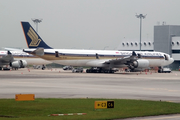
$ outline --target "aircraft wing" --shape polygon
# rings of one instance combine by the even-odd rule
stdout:
[[[7,51],[7,55],[2,57],[3,58],[0,58],[1,63],[5,63],[10,62],[14,60],[12,53],[9,51]]]
[[[22,51],[22,49],[12,48],[3,47],[4,50],[11,51]]]
[[[128,65],[129,63],[133,63],[132,62],[137,60],[138,58],[137,54],[133,51],[131,56],[121,57],[123,58],[112,59],[104,62],[104,64],[124,64]]]

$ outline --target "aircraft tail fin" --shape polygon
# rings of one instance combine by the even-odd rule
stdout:
[[[27,44],[28,48],[40,48],[49,49],[53,49],[47,45],[41,38],[29,23],[30,22],[21,22],[22,27],[24,34]]]

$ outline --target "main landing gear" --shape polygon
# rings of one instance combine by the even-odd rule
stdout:
[[[92,68],[86,70],[86,73],[113,73],[117,71],[115,70],[111,70],[113,69],[107,70],[109,69],[96,68],[92,67]]]

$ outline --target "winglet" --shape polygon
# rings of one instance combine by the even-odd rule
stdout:
[[[44,54],[44,48],[39,48],[37,49],[33,51],[32,50],[32,54],[38,55],[39,56],[43,56]]]
[[[39,48],[40,47],[46,49],[53,49],[47,45],[41,38],[29,23],[30,22],[21,22],[22,27],[24,34],[27,44],[28,48]]]
[[[9,51],[7,51],[7,54],[9,55],[13,54]]]

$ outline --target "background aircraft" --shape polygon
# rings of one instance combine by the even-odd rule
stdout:
[[[9,70],[10,69],[9,66],[16,69],[21,68],[23,68],[27,66],[27,64],[26,60],[21,60],[23,59],[16,60],[18,59],[15,60],[11,52],[9,51],[0,51],[0,69],[1,71],[3,67],[4,70]]]
[[[41,68],[44,69],[45,69],[45,65],[48,64],[52,63],[52,62],[45,60],[33,55],[27,53],[22,51],[22,49],[10,48],[3,47],[5,48],[2,48],[9,51],[9,56],[7,51],[0,51],[0,56],[4,58],[0,58],[0,71],[3,67],[5,69],[9,69],[9,66],[13,68],[23,68],[27,66],[28,65],[42,65]],[[10,56],[12,57],[9,57]]]
[[[91,69],[87,69],[86,72],[89,73],[93,72],[97,72],[102,73],[100,72],[109,73],[113,73],[115,72],[114,68],[120,68],[127,67],[132,71],[141,71],[148,68],[153,67],[159,67],[162,71],[162,66],[166,66],[170,64],[174,61],[168,54],[160,52],[148,52],[136,51],[138,52],[132,51],[134,52],[126,51],[120,51],[100,50],[82,50],[62,49],[54,49],[48,46],[41,38],[32,27],[28,22],[21,22],[21,23],[25,37],[27,44],[30,49],[24,49],[25,52],[29,53],[58,64],[73,66],[84,66],[91,67]]]

